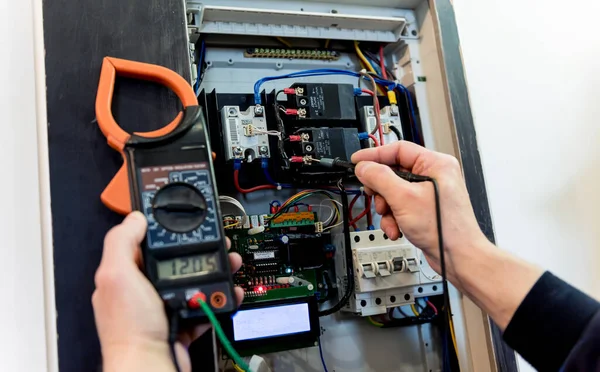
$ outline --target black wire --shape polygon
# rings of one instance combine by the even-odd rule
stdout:
[[[286,137],[285,128],[284,123],[279,111],[279,105],[277,100],[277,96],[285,91],[280,90],[276,92],[273,106],[274,110],[274,114],[276,119],[277,125],[277,131],[281,133],[281,136],[277,139],[279,152],[283,165],[283,169],[288,169],[290,165],[289,163],[289,159],[285,151],[285,144],[283,138]]]
[[[379,57],[375,54],[371,52],[367,51],[363,51],[364,54],[368,56],[367,57],[377,63],[378,67],[380,66],[380,62]],[[393,80],[397,80],[397,79],[393,72],[386,67],[385,68],[386,72],[388,76],[393,78]]]
[[[389,127],[392,132],[394,132],[394,133],[399,141],[403,139],[403,138],[399,129],[392,125],[389,126]]]
[[[321,317],[330,315],[338,311],[347,304],[354,291],[354,280],[353,263],[351,246],[350,235],[350,229],[348,213],[348,196],[341,178],[338,182],[338,186],[340,190],[341,199],[342,203],[343,225],[344,243],[345,249],[347,276],[346,291],[338,303],[329,309],[318,312],[318,316]]]
[[[429,182],[433,183],[435,204],[436,222],[438,241],[438,246],[440,257],[440,269],[442,278],[443,294],[443,307],[440,311],[440,315],[442,316],[444,328],[443,331],[444,343],[449,334],[449,328],[451,312],[450,308],[448,284],[446,273],[446,267],[444,251],[443,233],[441,215],[441,210],[439,192],[439,187],[436,179],[430,177],[417,175],[407,172],[396,171],[396,174],[400,177],[410,182]],[[443,348],[443,360],[446,360],[448,352],[447,348]]]
[[[177,360],[175,349],[175,344],[177,339],[178,331],[178,323],[179,319],[177,311],[172,311],[169,322],[169,331],[168,342],[171,354],[175,368],[176,372],[181,372],[181,370]]]
[[[430,178],[429,182],[432,182],[434,189],[435,204],[438,236],[438,241],[440,256],[440,262],[443,291],[443,300],[444,306],[441,310],[441,314],[444,318],[443,324],[444,328],[443,337],[447,339],[449,332],[449,327],[451,312],[449,298],[449,292],[446,274],[446,268],[444,251],[443,234],[441,216],[441,212],[438,183],[434,178]],[[447,348],[444,348],[444,353],[443,358],[446,360],[448,352]]]

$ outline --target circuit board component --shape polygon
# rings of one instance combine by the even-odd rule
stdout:
[[[244,302],[258,302],[310,296],[326,297],[329,289],[323,273],[333,269],[331,237],[329,233],[316,233],[317,215],[313,212],[291,212],[279,215],[273,221],[269,221],[270,215],[227,217],[225,222],[226,226],[231,221],[251,221],[246,224],[239,224],[225,230],[232,243],[231,251],[239,253],[243,259],[243,266],[234,277],[234,283],[246,291]]]

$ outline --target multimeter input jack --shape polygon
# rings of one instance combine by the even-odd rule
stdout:
[[[227,301],[227,298],[223,292],[215,292],[211,295],[210,300],[210,304],[213,308],[218,309],[222,308],[226,305]]]

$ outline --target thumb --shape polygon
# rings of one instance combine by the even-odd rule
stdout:
[[[119,265],[130,262],[135,262],[139,260],[139,246],[144,238],[147,226],[147,222],[145,216],[141,213],[136,211],[127,216],[120,225],[116,226],[109,231],[105,237],[102,263],[113,265]]]
[[[410,184],[410,183],[397,176],[389,166],[369,161],[363,161],[358,163],[355,169],[355,173],[360,182],[365,186],[377,194],[381,195],[390,205],[390,201],[399,197]]]

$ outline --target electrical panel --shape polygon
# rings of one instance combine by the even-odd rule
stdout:
[[[391,310],[407,305],[423,305],[425,297],[440,307],[442,290],[441,278],[429,268],[420,251],[404,237],[392,242],[381,230],[373,229],[380,223],[371,201],[354,175],[346,169],[331,168],[327,159],[351,160],[353,154],[365,148],[406,140],[422,144],[419,112],[415,94],[399,83],[404,77],[396,59],[388,52],[408,49],[406,40],[416,40],[417,25],[409,11],[392,17],[346,14],[340,8],[317,14],[302,10],[258,9],[249,4],[240,9],[237,2],[198,1],[188,0],[188,13],[191,59],[199,101],[206,109],[212,149],[215,154],[215,171],[220,194],[229,195],[236,210],[224,216],[225,233],[231,242],[231,251],[242,255],[243,266],[234,276],[234,283],[245,290],[239,317],[224,322],[224,328],[234,347],[244,355],[260,354],[316,346],[322,332],[320,319],[338,311],[347,313],[335,321],[342,321],[352,315],[390,321],[386,325],[399,327],[435,322],[436,316],[431,309],[405,319],[392,319]],[[344,208],[343,195],[353,200]],[[314,2],[316,7],[329,7],[325,3]],[[225,201],[221,199],[221,208],[228,208]],[[239,37],[222,37],[230,33]]]
[[[434,273],[427,275],[423,268],[426,264],[420,256],[420,251],[403,236],[395,241],[390,240],[382,230],[368,230],[351,233],[352,251],[352,258],[355,287],[355,298],[342,310],[365,316],[385,314],[392,308],[408,304],[414,304],[416,298],[438,295],[442,292],[441,278]],[[337,272],[346,272],[343,265],[346,261],[343,250],[339,250],[336,265]],[[339,242],[343,236],[336,236],[334,242]]]
[[[241,111],[239,106],[224,106],[221,110],[221,120],[223,127],[225,155],[226,160],[233,160],[235,159],[250,162],[257,158],[266,159],[270,158],[270,150],[268,137],[266,120],[263,112],[253,107],[249,108],[245,111]]]

